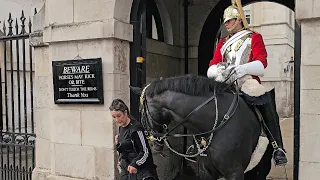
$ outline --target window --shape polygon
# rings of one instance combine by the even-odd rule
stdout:
[[[147,4],[146,11],[147,9],[146,16],[146,24],[147,34],[147,38],[154,39],[159,41],[164,42],[163,26],[162,23],[161,19],[160,14],[154,0],[146,0]]]
[[[152,39],[159,40],[158,36],[157,27],[157,25],[154,17],[152,14]]]
[[[244,15],[249,25],[251,24],[251,19],[250,10],[244,10]]]

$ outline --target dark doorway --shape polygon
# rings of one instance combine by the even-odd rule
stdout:
[[[142,78],[143,74],[145,74],[145,69],[142,65],[137,63],[137,57],[141,57],[146,58],[146,23],[142,23],[146,21],[146,5],[145,0],[134,0],[132,5],[131,16],[131,23],[133,26],[133,41],[130,45],[130,85],[133,86],[138,87],[142,87],[142,85],[145,80],[146,79]],[[131,113],[134,117],[138,118],[138,105],[139,100],[138,99],[139,97],[132,92],[130,90],[130,109]]]
[[[146,51],[146,38],[155,39],[159,41],[164,42],[164,36],[162,23],[159,11],[156,4],[154,0],[134,0],[132,4],[131,17],[131,23],[133,26],[133,41],[130,45],[130,86],[141,87],[145,85],[147,76],[146,71],[147,52]],[[131,113],[134,117],[138,118],[139,97],[130,91],[130,109]],[[137,57],[142,57],[145,61],[142,63],[137,63]],[[153,20],[155,25],[152,24]],[[154,27],[156,29],[154,32]]]

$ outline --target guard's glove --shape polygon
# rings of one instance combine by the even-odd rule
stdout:
[[[240,65],[236,67],[235,66],[234,72],[235,70],[235,75],[237,79],[242,78],[245,74],[246,76],[247,72],[244,66]]]
[[[212,67],[211,65],[207,71],[207,76],[208,78],[212,78],[214,79],[220,74],[223,69],[224,68],[220,66],[219,68],[217,65],[212,65]]]
[[[216,65],[212,65],[208,68],[207,73],[207,77],[210,78],[214,78],[214,79],[218,77],[220,75],[225,71],[227,67],[226,63],[222,62],[220,63],[219,63]]]
[[[261,61],[256,60],[248,63],[237,66],[234,70],[235,70],[236,76],[238,79],[243,77],[244,76],[248,74],[248,75],[259,76],[263,76],[265,70],[263,65]]]

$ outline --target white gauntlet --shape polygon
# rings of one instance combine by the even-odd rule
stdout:
[[[213,65],[208,68],[207,73],[207,77],[210,78],[215,78],[219,76],[226,70],[227,66],[227,64],[223,62],[219,63],[217,65]]]
[[[235,68],[236,73],[236,77],[239,78],[244,77],[242,76],[249,74],[247,75],[259,76],[263,76],[265,71],[263,64],[259,61],[257,60],[244,64],[240,65]]]

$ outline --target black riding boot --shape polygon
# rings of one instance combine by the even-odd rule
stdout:
[[[288,164],[287,163],[287,158],[285,152],[283,148],[283,143],[282,138],[279,121],[279,117],[276,110],[275,96],[275,92],[273,88],[271,91],[267,92],[269,103],[262,105],[257,106],[262,115],[265,122],[267,126],[270,131],[269,135],[269,139],[272,143],[273,149],[274,147],[273,157],[276,166],[280,166]]]

